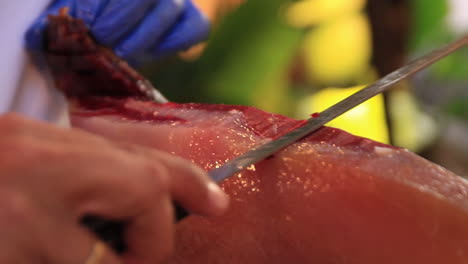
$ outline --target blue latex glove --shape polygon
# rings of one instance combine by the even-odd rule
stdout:
[[[210,24],[204,16],[193,4],[190,0],[55,0],[40,16],[26,34],[26,41],[28,48],[37,50],[42,48],[44,36],[44,30],[47,24],[47,14],[58,14],[58,10],[63,7],[69,7],[71,16],[84,20],[99,43],[113,48],[117,54],[123,58],[134,62],[143,57],[148,59],[160,57],[170,53],[186,49],[195,44],[207,38],[209,31]]]

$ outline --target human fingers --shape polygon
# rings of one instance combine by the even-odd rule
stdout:
[[[23,146],[19,151],[25,150],[28,156],[15,166],[9,167],[19,168],[25,163],[29,164],[22,171],[29,175],[27,182],[15,176],[12,182],[31,193],[45,198],[43,204],[50,206],[59,202],[75,209],[76,218],[86,215],[96,215],[108,220],[128,221],[126,239],[129,247],[128,258],[135,259],[161,259],[172,250],[172,234],[173,216],[171,202],[173,198],[183,201],[189,199],[183,205],[191,211],[208,214],[215,214],[209,209],[212,202],[207,202],[207,185],[192,179],[199,179],[198,173],[208,179],[201,170],[197,171],[182,161],[174,161],[178,158],[142,147],[121,147],[89,134],[73,130],[64,130],[30,120],[26,120],[14,115],[8,115],[1,120],[2,131],[8,130],[6,142],[17,141]],[[189,185],[187,198],[181,194],[184,190],[173,191],[172,177]],[[198,196],[200,205],[190,205],[190,196]],[[165,243],[155,245],[154,241],[158,238]],[[10,149],[18,150],[18,145]],[[152,248],[151,252],[143,249]],[[197,206],[203,207],[197,210]]]
[[[158,160],[148,161],[126,150],[115,147],[106,150],[107,146],[99,144],[88,145],[84,140],[79,143],[88,147],[69,146],[65,149],[56,142],[49,143],[41,138],[22,136],[28,146],[35,146],[29,151],[39,150],[40,154],[37,158],[27,160],[29,177],[27,182],[17,178],[13,180],[11,185],[24,189],[29,193],[38,196],[43,205],[65,204],[63,208],[71,208],[76,219],[80,219],[85,216],[97,216],[101,219],[126,223],[125,227],[124,242],[128,246],[125,258],[131,260],[138,260],[138,263],[154,263],[163,259],[169,255],[173,248],[173,213],[169,189],[167,182],[167,171]]]
[[[180,158],[178,158],[164,152],[160,152],[160,160],[164,163],[170,174],[171,179],[170,184],[171,192],[173,199],[190,212],[197,214],[209,216],[217,216],[223,214],[227,209],[229,202],[229,198],[215,182],[211,179],[209,177],[207,173],[197,166]]]
[[[65,207],[60,202],[61,198],[56,196],[58,203],[44,203],[47,199],[30,192],[22,188],[16,188],[2,181],[0,185],[0,228],[1,232],[0,241],[0,263],[39,263],[60,264],[64,263],[77,264],[84,264],[92,253],[95,258],[99,258],[101,264],[116,264],[120,262],[111,250],[102,244],[97,252],[92,252],[91,247],[98,242],[89,231],[78,225],[78,219]]]
[[[135,30],[118,45],[115,50],[116,54],[124,58],[129,58],[138,53],[141,53],[158,44],[162,36],[172,28],[174,24],[179,18],[183,11],[185,6],[184,0],[161,0],[145,17],[144,19]]]
[[[26,44],[26,48],[33,50],[39,50],[43,48],[45,40],[44,37],[44,31],[48,23],[48,15],[53,14],[57,14],[62,7],[69,7],[72,11],[76,0],[56,0],[51,3],[47,8],[35,21],[32,25],[27,31],[25,36]]]
[[[41,122],[35,120],[31,120],[17,114],[9,113],[0,116],[0,144],[8,146],[20,143],[24,145],[27,141],[31,154],[36,147],[50,150],[54,149],[56,150],[63,149],[63,151],[70,150],[78,150],[83,149],[84,151],[89,150],[89,146],[98,146],[103,150],[114,147],[111,142],[103,138],[87,132],[78,129],[74,129],[57,127]]]
[[[135,263],[160,263],[171,255],[174,249],[174,214],[172,205],[172,201],[168,195],[148,202],[152,205],[147,210],[133,219],[126,227],[125,234],[125,238],[127,249],[124,253],[123,257],[126,263],[132,264]]]
[[[91,31],[96,39],[102,44],[113,47],[136,27],[147,13],[153,6],[158,5],[160,0],[141,0],[137,1],[133,0],[108,0],[107,4],[102,9],[101,13],[97,15],[91,28]]]
[[[194,5],[191,1],[187,0],[186,3],[187,6],[181,19],[167,35],[160,41],[160,45],[157,45],[153,51],[156,56],[162,56],[166,54],[187,49],[193,45],[204,40],[208,37],[210,29],[210,22]]]
[[[203,215],[212,216],[220,215],[227,209],[229,202],[229,198],[216,183],[211,180],[205,171],[194,164],[188,161],[168,153],[140,146],[129,144],[123,144],[123,146],[135,154],[143,156],[150,162],[159,161],[164,166],[168,173],[169,180],[168,181],[171,194],[173,199],[192,213]]]
[[[155,200],[150,204],[154,208],[132,222],[131,226],[128,226],[127,232],[125,237],[129,248],[128,252],[125,256],[125,260],[129,263],[157,263],[172,253],[174,243],[173,238],[173,200],[177,201],[190,211],[195,213],[207,215],[219,215],[225,210],[228,204],[228,198],[216,184],[210,180],[205,172],[196,166],[189,162],[174,156],[166,153],[135,145],[122,143],[121,147],[146,160],[150,163],[160,163],[163,167],[167,174],[170,194],[164,199]]]
[[[2,165],[0,168],[8,174],[12,170],[22,167],[22,171],[24,175],[4,177],[3,180],[9,179],[24,187],[29,186],[32,192],[52,191],[58,194],[68,195],[72,202],[83,203],[83,199],[93,200],[101,195],[100,189],[105,187],[104,197],[109,198],[109,203],[117,207],[130,207],[129,203],[138,203],[134,200],[142,200],[152,193],[168,193],[167,173],[158,161],[150,162],[100,137],[74,129],[62,129],[36,121],[26,119],[14,114],[0,116],[0,145],[4,151],[0,160]],[[11,155],[11,151],[24,151],[21,161]],[[47,188],[36,188],[35,183],[47,183]],[[128,193],[131,197],[122,197],[114,200],[113,196],[119,196]],[[88,190],[86,195],[80,195],[80,190]],[[26,181],[21,179],[29,175],[29,179]],[[25,163],[29,166],[20,166]],[[74,195],[77,201],[73,200]]]
[[[8,115],[0,118],[0,132],[6,131],[0,142],[6,152],[25,150],[26,157],[21,160],[16,159],[3,164],[2,174],[13,175],[6,183],[11,187],[22,190],[33,197],[36,202],[41,204],[36,208],[64,208],[59,212],[70,211],[73,217],[62,222],[78,223],[78,219],[89,215],[98,216],[104,219],[126,222],[128,230],[126,239],[128,247],[128,259],[141,260],[161,260],[171,252],[173,247],[173,212],[167,178],[167,171],[157,159],[149,161],[125,149],[103,142],[96,137],[73,130],[67,131],[12,115]],[[53,248],[41,251],[54,253]],[[165,243],[155,244],[159,239]],[[56,223],[52,226],[59,227],[61,223]],[[60,263],[74,263],[69,260]],[[47,220],[39,222],[47,223],[52,221]],[[52,229],[48,234],[53,235]],[[58,257],[52,255],[51,259]],[[25,162],[28,166],[24,167]]]
[[[0,118],[0,131],[5,133],[0,142],[5,152],[18,151],[25,151],[22,160],[15,158],[8,162],[2,160],[2,174],[12,175],[9,180],[4,182],[11,187],[22,190],[33,197],[36,202],[41,204],[36,208],[64,208],[59,212],[70,211],[73,217],[62,222],[78,223],[78,219],[90,215],[110,220],[128,222],[125,240],[128,241],[128,259],[158,261],[166,257],[173,249],[173,214],[168,181],[167,170],[157,158],[150,161],[126,149],[116,146],[89,134],[73,130],[63,130],[14,115],[8,115]],[[61,223],[56,223],[52,226],[59,227]],[[53,249],[42,250],[54,253]],[[164,242],[160,244],[154,243],[160,240]],[[74,263],[65,260],[61,263]],[[48,234],[53,235],[52,229]],[[24,167],[25,162],[28,166]]]
[[[110,169],[109,163],[104,164],[113,179],[101,180],[95,178],[107,178],[99,173],[91,175],[94,179],[85,178],[86,176],[81,176],[85,188],[79,193],[74,194],[73,204],[76,204],[78,216],[93,215],[105,220],[126,222],[123,237],[126,247],[124,257],[126,263],[158,263],[170,255],[173,250],[174,221],[173,216],[172,200],[169,194],[169,189],[164,179],[167,179],[167,170],[156,159],[150,163],[137,157],[138,162],[128,170],[114,163]],[[81,183],[73,183],[76,189],[80,188]]]

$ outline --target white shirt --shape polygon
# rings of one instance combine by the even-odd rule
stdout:
[[[68,123],[67,118],[66,103],[61,93],[54,88],[50,76],[39,72],[37,66],[33,65],[26,52],[24,42],[24,34],[32,23],[47,6],[51,0],[0,0],[0,38],[1,42],[0,47],[0,113],[11,112],[17,112],[34,119],[46,121],[65,125]]]

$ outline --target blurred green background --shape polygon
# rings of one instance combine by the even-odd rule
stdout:
[[[194,60],[168,58],[144,68],[144,72],[162,93],[172,101],[181,102],[198,102],[251,105],[264,110],[302,119],[313,113],[321,110],[360,87],[397,68],[407,61],[468,33],[468,0],[304,0],[296,1],[274,0],[249,0],[225,16],[215,27],[206,48],[200,57]],[[468,176],[468,48],[464,48],[380,97],[330,124],[356,134],[407,148],[463,176]]]

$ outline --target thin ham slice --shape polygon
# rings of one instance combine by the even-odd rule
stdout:
[[[386,263],[468,263],[468,182],[452,173],[408,151],[354,136],[338,129],[324,127],[310,136],[277,153],[273,156],[222,182],[222,186],[233,200],[227,215],[216,218],[206,218],[191,216],[177,225],[177,248],[175,256],[169,263],[289,263],[345,264]],[[161,104],[131,99],[87,98],[75,102],[72,107],[72,121],[73,125],[118,141],[132,142],[164,150],[188,159],[208,170],[221,165],[228,160],[297,126],[301,122],[282,116],[263,112],[254,108],[237,106],[192,104]]]

